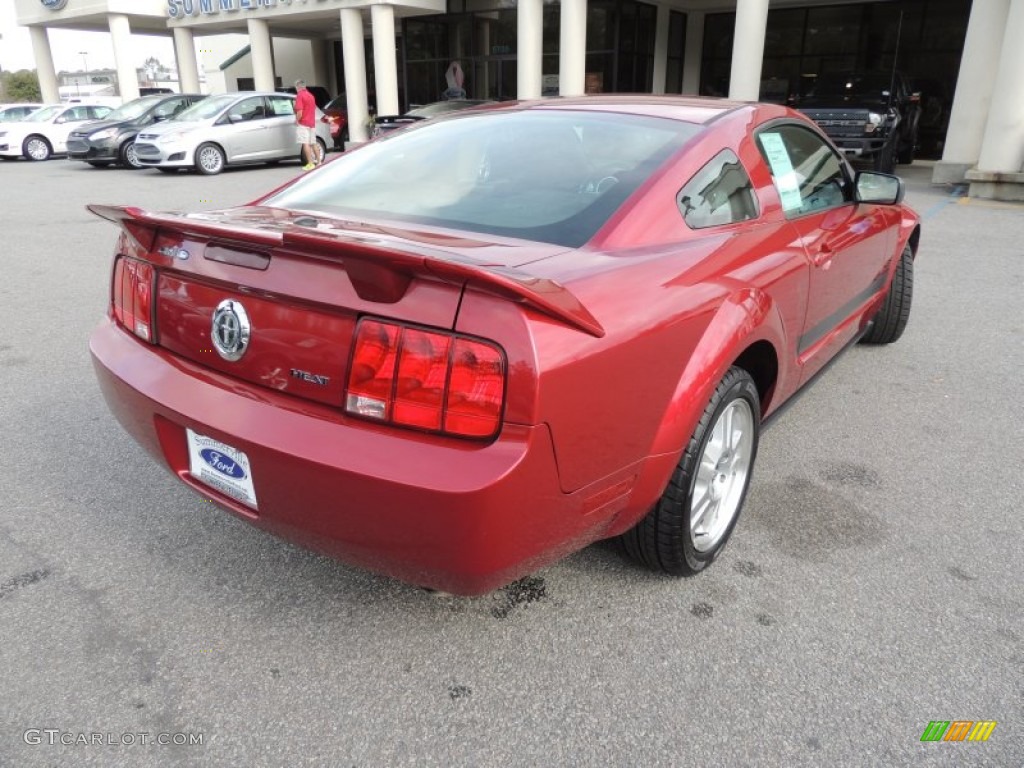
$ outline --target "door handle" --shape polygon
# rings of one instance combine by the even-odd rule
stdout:
[[[830,243],[826,242],[820,245],[820,247],[816,254],[812,255],[812,263],[817,267],[826,267],[830,264],[834,254],[833,248]]]

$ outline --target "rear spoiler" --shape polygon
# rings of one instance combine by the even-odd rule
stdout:
[[[182,214],[152,213],[136,207],[101,205],[88,205],[87,209],[95,215],[119,225],[148,252],[152,250],[158,230],[165,228],[185,235],[248,247],[282,248],[313,258],[342,263],[360,297],[366,300],[392,304],[402,297],[414,275],[428,276],[450,282],[470,284],[476,288],[526,305],[557,320],[597,337],[604,337],[605,331],[599,322],[568,289],[554,280],[528,276],[515,269],[481,265],[459,259],[446,252],[417,245],[414,250],[398,250],[355,236],[328,235],[317,231],[284,231],[247,227],[190,217]]]

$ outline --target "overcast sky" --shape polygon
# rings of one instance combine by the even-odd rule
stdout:
[[[87,66],[90,70],[115,66],[109,33],[85,32],[51,29],[49,35],[56,70],[81,71]],[[0,0],[0,70],[36,69],[28,29],[17,25],[13,0]],[[141,66],[148,57],[154,56],[166,65],[174,65],[173,45],[170,37],[132,35],[132,66]],[[81,51],[87,52],[84,60]]]

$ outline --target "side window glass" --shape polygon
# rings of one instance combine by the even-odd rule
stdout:
[[[176,115],[185,109],[187,105],[185,99],[174,99],[163,103],[153,112],[153,117],[156,118],[168,119]]]
[[[65,113],[66,122],[74,122],[89,119],[89,108],[84,106],[80,106],[72,109]]]
[[[291,98],[273,97],[269,98],[271,116],[277,117],[284,116],[292,116],[295,114],[294,107],[294,102]]]
[[[759,214],[758,205],[748,174],[735,154],[729,150],[724,150],[703,167],[677,194],[677,203],[687,225],[693,230],[729,224],[756,218]]]
[[[262,97],[255,97],[243,100],[230,109],[228,113],[229,121],[233,118],[238,117],[245,121],[260,119],[264,116],[264,109]]]
[[[758,132],[757,144],[769,167],[787,219],[839,206],[851,200],[850,187],[842,160],[825,141],[811,131],[796,125],[782,125]]]

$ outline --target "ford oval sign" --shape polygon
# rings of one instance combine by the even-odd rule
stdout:
[[[213,469],[220,473],[239,480],[244,478],[246,473],[239,464],[232,459],[221,452],[211,448],[201,449],[200,454],[204,461]]]
[[[41,4],[48,9],[54,11],[59,11],[64,9],[67,4],[67,0],[40,0]]]

